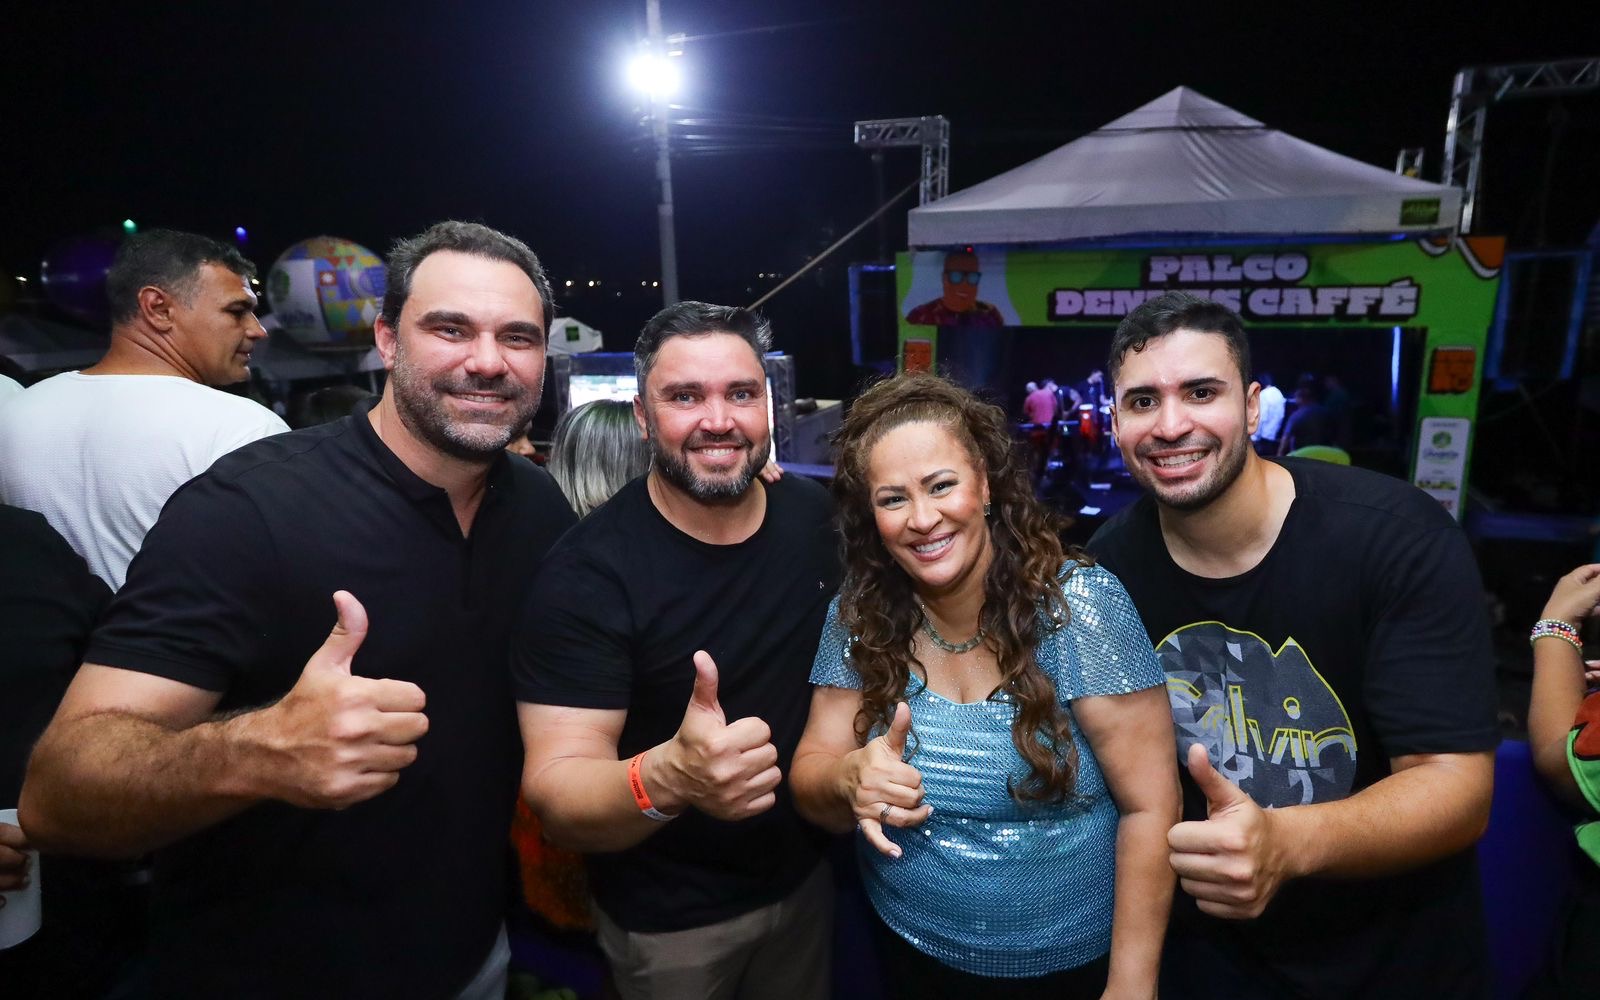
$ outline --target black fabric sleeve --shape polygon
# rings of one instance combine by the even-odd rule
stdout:
[[[1423,753],[1473,752],[1493,749],[1499,742],[1495,669],[1479,572],[1465,534],[1453,524],[1395,540],[1382,562],[1378,619],[1369,645],[1364,694],[1367,713],[1387,757]]]
[[[268,656],[281,569],[264,521],[252,499],[236,485],[204,474],[175,492],[130,564],[127,579],[92,638],[85,661],[152,674],[211,691],[225,692],[236,675],[259,669]]]
[[[79,665],[85,642],[111,595],[107,585],[91,573],[82,557],[36,512],[0,505],[0,803],[15,803],[19,795],[25,764],[32,745],[53,715]]]
[[[541,568],[512,635],[510,660],[514,693],[519,702],[597,709],[627,709],[632,689],[631,627],[627,619],[629,603],[625,592],[612,575],[569,544],[561,544]]]

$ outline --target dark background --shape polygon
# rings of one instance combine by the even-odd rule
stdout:
[[[295,2],[237,5],[14,5],[0,30],[0,93],[4,93],[0,264],[36,283],[39,261],[59,239],[116,229],[124,218],[229,237],[238,224],[249,228],[247,251],[264,270],[288,244],[320,233],[348,237],[377,251],[443,217],[477,219],[525,238],[544,258],[560,289],[559,308],[605,331],[608,349],[626,348],[660,296],[639,282],[659,279],[652,149],[619,67],[644,29],[644,0],[352,4]],[[792,272],[876,207],[870,160],[850,142],[853,120],[941,113],[952,121],[952,191],[1045,153],[1181,84],[1318,145],[1388,168],[1401,147],[1426,147],[1425,178],[1437,179],[1452,78],[1465,65],[1600,55],[1600,20],[1550,2],[1507,4],[1480,11],[1458,4],[1191,6],[782,0],[754,5],[663,0],[665,31],[689,36],[673,145],[682,295],[747,304]],[[1593,96],[1498,105],[1491,114],[1480,232],[1509,234],[1517,246],[1580,244],[1600,213],[1600,101]],[[874,226],[768,305],[780,348],[795,354],[801,395],[843,396],[862,375],[850,365],[845,265],[878,256],[880,233]],[[892,194],[917,176],[914,150],[890,152],[883,187]],[[890,252],[905,245],[905,213],[915,196],[889,212],[881,238]]]

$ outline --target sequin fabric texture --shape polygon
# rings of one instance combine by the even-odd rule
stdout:
[[[1008,794],[1006,777],[1021,781],[1029,772],[1010,739],[1014,707],[1004,691],[982,702],[956,703],[928,691],[914,675],[905,696],[912,713],[913,734],[907,760],[921,772],[933,815],[921,827],[885,831],[904,852],[899,860],[882,856],[857,833],[857,851],[868,896],[886,924],[921,951],[954,968],[980,975],[1009,978],[1041,975],[1082,965],[1108,952],[1110,943],[1118,814],[1093,751],[1074,720],[1072,729],[1079,759],[1075,800],[1061,805],[1022,805]],[[1047,616],[1036,659],[1053,681],[1064,704],[1085,696],[1127,694],[1165,681],[1141,621],[1121,583],[1108,570],[1093,566],[1076,568],[1065,581],[1069,620],[1063,627]],[[829,611],[810,680],[816,685],[859,689],[860,681],[849,661],[849,636],[839,619],[837,598]]]

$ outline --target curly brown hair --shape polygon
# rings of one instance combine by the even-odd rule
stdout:
[[[1031,772],[1025,780],[1010,783],[1010,794],[1019,802],[1062,802],[1074,794],[1077,763],[1070,718],[1060,705],[1053,682],[1037,663],[1033,652],[1041,635],[1041,610],[1063,626],[1069,613],[1062,589],[1063,563],[1087,564],[1090,560],[1078,550],[1065,551],[1059,538],[1060,518],[1035,500],[1025,462],[1013,441],[1004,412],[935,374],[909,373],[883,380],[867,389],[854,403],[835,438],[838,453],[832,489],[837,503],[846,574],[840,593],[839,616],[851,638],[850,661],[861,678],[863,701],[854,726],[863,744],[874,727],[890,725],[896,703],[904,698],[913,662],[927,674],[911,650],[922,619],[910,579],[889,553],[878,531],[870,495],[868,462],[872,448],[890,431],[907,423],[932,422],[947,428],[988,482],[992,512],[987,524],[993,558],[985,577],[980,625],[1001,669],[1000,690],[1010,693],[1017,707],[1012,726],[1012,741]]]

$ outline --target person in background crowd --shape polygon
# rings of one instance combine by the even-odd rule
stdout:
[[[660,312],[646,324],[635,347],[637,427],[648,436],[653,465],[576,526],[553,552],[525,606],[512,659],[526,752],[524,794],[554,844],[588,853],[599,940],[622,998],[821,1000],[829,991],[833,902],[819,835],[800,820],[781,779],[805,722],[808,664],[839,574],[831,505],[821,485],[789,474],[769,483],[759,477],[770,450],[764,360],[771,333],[765,320],[749,310],[684,301]]]
[[[1298,449],[1310,446],[1334,444],[1333,424],[1329,412],[1321,403],[1322,391],[1320,384],[1313,375],[1303,375],[1297,382],[1294,398],[1296,406],[1283,425],[1278,450],[1278,455],[1287,455]]]
[[[1498,733],[1492,652],[1475,559],[1463,531],[1436,501],[1408,484],[1369,471],[1314,461],[1261,459],[1249,445],[1260,411],[1243,324],[1228,308],[1186,293],[1168,293],[1143,303],[1119,324],[1109,353],[1117,436],[1127,468],[1147,493],[1091,538],[1090,551],[1125,583],[1162,662],[1185,779],[1185,821],[1169,831],[1170,862],[1181,880],[1163,970],[1163,998],[1485,997],[1489,988],[1485,922],[1472,845],[1487,825]]]
[[[0,504],[0,636],[4,636],[4,651],[0,658],[0,808],[17,805],[28,754],[54,712],[79,665],[88,636],[110,596],[108,588],[39,513]],[[123,882],[124,872],[101,864],[54,856],[40,858],[47,878],[27,865],[28,839],[16,824],[0,823],[0,893],[15,890],[37,877],[48,890],[41,898],[42,926],[33,937],[0,952],[0,981],[7,997],[101,998],[127,973],[127,967],[142,945],[142,893]]]
[[[501,999],[506,987],[507,840],[521,759],[506,662],[513,611],[553,541],[576,519],[548,474],[504,453],[505,444],[538,408],[552,307],[549,279],[526,245],[480,224],[444,222],[392,248],[375,344],[390,374],[384,393],[348,418],[264,440],[234,452],[173,494],[92,641],[64,701],[35,749],[21,795],[21,828],[43,849],[111,857],[157,850],[152,949],[152,994],[164,998],[269,997]]]
[[[1328,443],[1341,447],[1348,447],[1352,429],[1353,405],[1351,395],[1338,375],[1330,372],[1324,375],[1321,382],[1322,396],[1322,404],[1327,412],[1332,440]]]
[[[246,380],[251,353],[266,334],[255,314],[257,297],[249,282],[256,269],[233,248],[200,235],[154,229],[125,239],[106,277],[112,324],[110,348],[98,363],[81,371],[60,374],[29,387],[0,411],[0,501],[41,512],[114,591],[122,587],[129,563],[175,489],[239,446],[287,430],[286,424],[266,407],[215,388]]]
[[[1053,381],[1047,380],[1042,388],[1030,382],[1029,386],[1035,386],[1029,392],[1024,401],[1023,408],[1025,422],[1038,425],[1052,425],[1058,416],[1059,401]]]
[[[1259,394],[1259,418],[1257,426],[1251,437],[1256,451],[1263,455],[1276,455],[1286,411],[1286,400],[1283,393],[1275,384],[1271,374],[1265,371],[1256,373],[1255,380],[1261,387]]]
[[[633,417],[633,408],[625,402],[614,400],[596,400],[570,409],[560,417],[554,432],[548,469],[581,519],[616,493],[624,484],[646,473],[651,465],[649,447]]]
[[[1577,567],[1557,583],[1531,635],[1534,655],[1533,685],[1528,720],[1529,740],[1536,770],[1560,799],[1583,812],[1585,820],[1576,827],[1576,840],[1582,857],[1559,923],[1556,941],[1549,961],[1524,994],[1530,1000],[1574,1000],[1595,996],[1600,989],[1600,690],[1589,690],[1600,678],[1600,664],[1583,659],[1582,629],[1600,604],[1600,563]]]
[[[935,376],[917,373],[879,383],[856,400],[841,429],[834,489],[848,564],[841,595],[831,605],[812,673],[812,708],[790,777],[797,803],[808,818],[838,833],[855,827],[866,889],[883,926],[885,987],[895,997],[1153,997],[1174,879],[1166,863],[1166,832],[1179,815],[1176,763],[1161,673],[1131,602],[1116,578],[1078,553],[1063,551],[1052,515],[1034,500],[1000,410]]]

